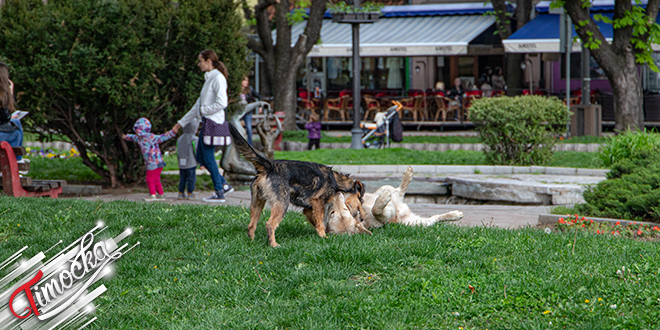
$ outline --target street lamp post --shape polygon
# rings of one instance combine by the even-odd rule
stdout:
[[[368,12],[360,12],[360,0],[353,0],[353,12],[337,12],[333,13],[333,21],[340,23],[350,23],[352,26],[352,43],[353,73],[353,126],[351,131],[352,135],[351,144],[351,149],[363,149],[362,138],[362,131],[360,127],[360,107],[361,95],[360,90],[361,64],[359,50],[359,30],[360,24],[369,23],[373,23],[378,20],[380,11]]]
[[[360,89],[361,71],[360,64],[361,64],[359,52],[359,23],[352,23],[352,45],[353,67],[353,126],[351,131],[352,135],[351,144],[351,149],[364,149],[361,139],[362,137],[362,131],[360,127],[360,121],[361,117],[360,113],[361,93]],[[354,5],[356,9],[359,8],[360,0],[354,0]]]

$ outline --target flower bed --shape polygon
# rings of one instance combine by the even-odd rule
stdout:
[[[50,149],[30,147],[26,147],[25,149],[28,154],[27,155],[28,159],[29,157],[54,158],[59,158],[63,159],[80,156],[78,152],[74,147],[69,150],[63,150],[48,148]]]
[[[641,224],[636,222],[632,222],[626,225],[622,225],[620,220],[613,224],[609,222],[604,222],[600,223],[584,217],[581,217],[577,214],[573,215],[567,214],[566,218],[559,218],[559,220],[556,224],[556,229],[567,232],[574,230],[578,230],[587,231],[595,234],[604,235],[609,235],[633,238],[645,238],[660,239],[660,227],[657,225]]]

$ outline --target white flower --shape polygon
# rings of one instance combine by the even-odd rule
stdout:
[[[549,228],[545,228],[545,233],[547,234],[551,234],[552,230]]]
[[[617,305],[615,304],[611,305],[610,306],[611,309],[616,309],[617,307]]]
[[[460,313],[456,312],[453,312],[452,314],[457,317],[460,316]]]

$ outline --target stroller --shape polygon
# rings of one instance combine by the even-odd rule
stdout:
[[[403,127],[399,116],[399,112],[402,106],[399,102],[393,101],[394,105],[386,110],[384,113],[378,113],[374,119],[375,123],[361,124],[364,136],[363,135],[362,142],[365,148],[372,148],[377,149],[385,147],[390,148],[390,139],[394,142],[401,142]],[[375,124],[381,119],[383,120],[380,125]]]

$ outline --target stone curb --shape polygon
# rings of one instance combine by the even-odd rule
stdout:
[[[412,150],[427,151],[440,151],[442,152],[451,150],[482,151],[485,145],[478,143],[396,143],[392,143],[391,148],[403,148]],[[596,152],[601,145],[599,144],[580,144],[567,143],[555,145],[554,151],[567,151],[590,152]],[[307,142],[283,141],[281,144],[283,151],[305,151],[307,148]],[[350,143],[321,143],[321,149],[350,149]]]
[[[97,185],[63,185],[62,194],[71,195],[89,196],[94,195],[102,195],[102,187]]]
[[[376,174],[393,173],[398,174],[404,172],[408,166],[412,166],[416,174],[434,174],[438,175],[455,174],[475,174],[498,175],[531,174],[539,174],[569,176],[604,176],[610,171],[606,169],[594,169],[572,168],[552,167],[530,166],[502,166],[480,165],[333,165],[332,167],[337,171],[355,174],[362,174],[371,173]]]
[[[656,223],[643,222],[627,220],[617,219],[603,218],[591,217],[585,216],[584,218],[588,220],[592,220],[599,223],[605,223],[605,222],[614,224],[619,221],[621,225],[626,226],[632,223],[639,224],[654,226],[659,226],[660,224]],[[538,220],[538,225],[547,225],[556,224],[559,220],[559,218],[567,218],[567,215],[544,214],[540,214]]]

